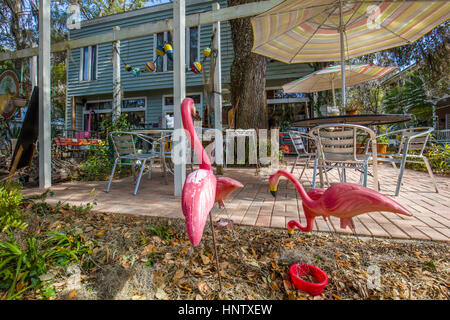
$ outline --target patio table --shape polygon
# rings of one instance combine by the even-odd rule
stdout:
[[[328,124],[354,124],[366,126],[375,125],[379,125],[392,124],[396,123],[409,121],[413,119],[411,115],[399,114],[366,114],[364,115],[347,115],[324,117],[320,117],[300,120],[292,123],[291,126],[300,127],[314,127],[319,125]]]

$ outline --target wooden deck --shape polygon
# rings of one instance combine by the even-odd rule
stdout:
[[[357,234],[362,236],[443,241],[450,241],[450,177],[435,176],[441,193],[436,193],[427,173],[410,170],[406,170],[400,195],[396,198],[394,195],[397,173],[390,165],[379,165],[379,171],[382,193],[392,197],[411,211],[414,215],[412,218],[391,213],[379,212],[360,215],[354,219]],[[73,205],[84,205],[96,201],[95,211],[124,214],[157,216],[171,218],[183,218],[180,199],[173,196],[172,178],[167,186],[158,168],[154,168],[153,178],[149,180],[143,176],[137,195],[132,194],[134,186],[132,177],[113,181],[110,192],[105,192],[107,182],[71,182],[55,185],[51,189],[54,193],[53,197],[48,198],[48,203],[55,204],[59,201]],[[268,189],[268,176],[271,172],[266,169],[262,169],[259,176],[255,175],[256,170],[251,168],[228,168],[224,174],[242,182],[246,187],[234,192],[226,202],[226,211],[215,207],[212,212],[214,219],[229,217],[237,224],[260,227],[284,228],[289,220],[296,219],[305,224],[301,200],[293,186],[284,179],[279,184],[277,198],[273,198]],[[317,218],[314,231],[323,232],[352,233],[349,229],[339,229],[339,219],[332,217],[327,224],[322,218]],[[312,169],[308,169],[302,179],[302,183],[308,190],[311,186]],[[360,174],[352,171],[347,173],[347,181],[358,183]],[[330,183],[339,182],[336,169],[330,172]],[[28,194],[42,192],[38,189],[26,189],[23,193]],[[370,176],[368,185],[372,186]],[[296,169],[297,174],[301,171]]]

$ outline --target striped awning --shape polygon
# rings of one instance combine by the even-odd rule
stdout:
[[[341,66],[339,65],[328,67],[310,74],[302,78],[286,84],[282,86],[285,93],[308,93],[333,89],[341,88]],[[349,65],[345,66],[346,87],[373,80],[379,79],[399,68],[396,67],[382,67],[382,66],[363,64],[365,65]]]
[[[268,11],[251,19],[254,37],[253,52],[287,63],[294,63],[328,61],[341,61],[340,31],[343,30],[344,40],[344,60],[398,46],[412,43],[436,27],[450,18],[450,2],[443,0],[357,0],[287,0]]]

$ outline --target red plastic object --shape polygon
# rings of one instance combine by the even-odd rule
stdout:
[[[294,264],[290,266],[289,271],[291,279],[297,289],[301,290],[308,293],[313,296],[320,295],[323,291],[328,282],[328,277],[326,273],[317,267],[312,265],[304,264]],[[308,275],[308,274],[315,278],[319,283],[312,283],[304,280],[299,277],[303,276]]]

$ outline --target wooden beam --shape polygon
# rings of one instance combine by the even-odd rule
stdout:
[[[221,34],[220,21],[213,24],[213,34],[215,34],[214,41],[214,50],[213,54],[216,53],[215,59],[214,72],[213,90],[214,112],[215,119],[214,120],[214,126],[217,134],[222,131],[222,84],[221,61]],[[223,174],[223,136],[221,135],[215,137],[215,157],[217,174]],[[217,12],[220,8],[220,4],[217,2],[212,4],[212,13]]]
[[[182,191],[186,176],[186,149],[184,135],[180,134],[183,129],[181,114],[181,104],[186,95],[185,80],[185,17],[185,0],[173,0],[173,10],[174,22],[173,37],[174,51],[173,55],[174,63],[173,73],[174,85],[174,126],[175,132],[173,140],[174,148],[177,150],[182,150],[180,159],[174,161],[174,196],[181,196]]]
[[[51,39],[50,34],[50,0],[40,0],[39,3],[39,188],[49,188],[51,185],[51,89],[51,84],[50,43]]]
[[[112,54],[113,60],[113,97],[112,114],[112,118],[114,122],[120,117],[122,106],[122,97],[121,74],[120,51],[120,41],[113,41],[113,50]],[[115,31],[119,31],[121,27],[115,26],[113,30]]]
[[[52,44],[51,52],[56,52],[100,44],[113,42],[117,40],[126,40],[146,36],[157,33],[173,30],[174,19],[167,19],[156,22],[143,24],[136,26],[124,28],[119,30],[106,32],[101,34]],[[229,7],[213,11],[194,14],[186,16],[185,27],[191,27],[206,24],[213,24],[217,22],[231,20],[260,14],[268,10],[284,0],[268,0],[266,1],[257,2]],[[10,60],[35,56],[39,54],[38,48],[28,48],[17,51],[0,53],[0,61]]]

